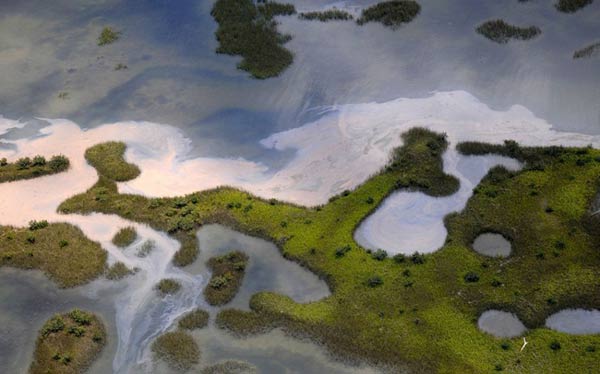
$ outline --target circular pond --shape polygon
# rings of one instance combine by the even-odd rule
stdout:
[[[507,257],[510,255],[512,248],[511,244],[506,238],[499,234],[493,233],[485,233],[478,236],[473,243],[473,249],[477,252],[483,255],[491,257]]]
[[[481,314],[478,320],[478,325],[479,329],[496,337],[505,338],[510,338],[522,335],[527,329],[515,314],[498,310],[488,310]]]

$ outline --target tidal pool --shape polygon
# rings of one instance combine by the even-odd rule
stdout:
[[[515,314],[498,310],[489,310],[482,313],[478,320],[478,325],[479,329],[496,337],[505,338],[510,338],[522,335],[527,329]]]
[[[511,244],[506,238],[499,234],[493,233],[485,233],[478,236],[474,241],[472,246],[475,251],[483,255],[493,257],[508,257],[510,254],[512,249]]]
[[[329,289],[325,282],[311,272],[294,262],[284,259],[279,250],[273,243],[237,232],[221,225],[205,225],[199,230],[197,235],[200,247],[200,253],[196,262],[185,269],[194,274],[201,274],[205,279],[210,279],[210,272],[205,265],[209,258],[222,255],[232,251],[239,250],[248,255],[249,259],[242,285],[235,297],[226,307],[230,307],[249,310],[249,301],[252,295],[261,291],[271,291],[286,295],[298,302],[304,303],[319,300],[330,295]]]
[[[548,317],[546,321],[546,327],[558,331],[570,334],[579,335],[596,334],[600,334],[600,310],[595,309],[591,310],[581,309],[565,309],[554,314]]]

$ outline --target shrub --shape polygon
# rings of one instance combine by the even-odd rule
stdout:
[[[116,233],[112,240],[112,242],[115,246],[123,248],[128,246],[132,244],[137,238],[137,233],[134,227],[129,226],[121,229]]]
[[[370,277],[367,281],[367,285],[372,288],[378,287],[379,286],[383,284],[383,280],[381,277],[377,276],[372,276],[374,277]]]
[[[70,243],[66,240],[63,239],[59,241],[59,247],[62,248],[67,247],[69,244]]]
[[[181,288],[181,284],[176,280],[168,278],[165,278],[160,281],[155,287],[156,290],[160,292],[163,296],[169,295],[177,293],[180,289]]]
[[[561,343],[555,340],[550,343],[550,347],[553,351],[557,351],[561,349]]]
[[[90,314],[79,309],[74,309],[68,314],[70,318],[78,324],[81,325],[90,325],[91,321],[92,321],[92,317]]]
[[[39,221],[33,220],[29,222],[29,228],[32,232],[33,231],[41,229],[48,227],[49,224],[48,221],[44,220]]]
[[[317,11],[301,13],[299,16],[300,19],[307,20],[317,20],[323,22],[332,21],[343,21],[352,20],[353,16],[349,13],[345,11],[333,8],[334,9],[330,9],[323,11]]]
[[[7,166],[8,164],[7,159],[5,158],[1,158],[0,161],[0,166]]]
[[[555,5],[556,9],[561,12],[568,13],[572,13],[592,3],[594,0],[559,0]]]
[[[248,259],[247,255],[238,251],[234,251],[222,256],[210,258],[207,263],[208,267],[212,270],[213,274],[207,286],[204,290],[204,294],[207,302],[211,305],[224,305],[234,298],[242,283]]]
[[[345,246],[338,248],[335,252],[335,256],[338,258],[345,256],[345,254],[351,250],[351,249],[350,245],[345,245]]]
[[[36,155],[35,157],[34,155],[32,162],[32,166],[42,166],[46,165],[46,158],[40,155]]]
[[[65,326],[65,323],[63,319],[60,315],[56,315],[51,318],[51,319],[47,321],[43,327],[41,332],[42,336],[46,336],[52,333],[55,333],[63,330]]]
[[[400,253],[393,256],[393,259],[395,263],[404,263],[406,259],[406,256],[404,254]]]
[[[366,203],[369,204],[373,204],[374,202],[374,201],[373,197],[369,196],[366,200]]]
[[[474,272],[470,271],[471,272],[466,273],[464,277],[465,282],[470,283],[478,282],[480,278],[478,274]]]
[[[418,252],[416,252],[411,256],[411,260],[413,264],[417,264],[417,265],[426,263],[425,262],[425,255]]]
[[[156,245],[155,241],[154,241],[150,239],[144,242],[138,249],[136,253],[136,257],[144,258],[148,256],[154,249]]]
[[[478,33],[491,40],[497,43],[504,44],[506,43],[511,39],[529,40],[537,36],[541,33],[541,29],[535,26],[523,27],[519,27],[511,25],[500,19],[488,21],[478,26],[476,30]]]
[[[17,161],[17,165],[19,169],[26,169],[30,167],[31,165],[31,159],[28,157],[22,157],[24,158],[19,158]]]
[[[85,328],[84,328],[80,326],[71,326],[68,331],[68,333],[73,335],[77,337],[81,337],[84,336],[86,331]]]
[[[420,6],[416,1],[408,0],[394,0],[390,1],[385,1],[369,7],[363,10],[361,16],[356,22],[360,25],[370,22],[379,22],[388,27],[396,28],[403,24],[411,21],[420,13]]]
[[[189,330],[199,329],[205,327],[208,323],[209,315],[206,311],[199,309],[195,309],[185,314],[179,321],[178,324],[178,328]]]
[[[372,255],[372,258],[379,261],[382,261],[387,258],[388,255],[386,251],[381,249],[377,249]]]
[[[134,274],[134,270],[129,269],[123,262],[118,261],[108,268],[106,272],[106,278],[110,280],[119,280],[124,278],[129,275]]]
[[[98,46],[102,46],[114,43],[115,42],[120,38],[121,34],[121,32],[115,30],[110,27],[104,27],[101,32],[98,38],[98,43],[97,41]]]

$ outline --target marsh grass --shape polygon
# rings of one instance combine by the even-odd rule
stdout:
[[[600,54],[600,42],[596,42],[574,52],[573,57],[573,59],[590,58],[596,56]]]
[[[89,312],[75,309],[70,312],[54,316],[45,323],[38,335],[32,363],[29,370],[29,374],[44,374],[51,373],[72,374],[85,372],[105,346],[106,340],[106,332],[103,322],[96,316]]]
[[[234,251],[218,257],[214,257],[208,260],[207,265],[212,272],[211,278],[204,290],[204,295],[207,302],[211,305],[224,305],[231,301],[235,296],[241,286],[248,260],[248,256],[242,252]]]
[[[107,27],[109,26],[103,28],[98,38],[97,42],[98,46],[103,46],[111,44],[115,42],[120,38],[122,33],[119,31],[117,31],[111,27]]]
[[[154,287],[162,296],[171,295],[177,293],[181,289],[181,285],[177,280],[168,278],[167,278],[160,280],[158,284]]]
[[[9,162],[4,158],[0,160],[0,183],[8,182],[26,179],[30,179],[62,172],[67,170],[70,165],[69,159],[62,155],[53,156],[48,162],[43,156],[37,155],[32,159],[25,157],[15,161],[16,162]]]
[[[340,194],[327,204],[311,208],[260,198],[233,188],[222,187],[175,198],[148,199],[142,196],[119,194],[113,181],[100,177],[98,183],[85,193],[75,196],[61,204],[60,211],[84,213],[95,211],[114,214],[167,231],[189,249],[190,259],[197,253],[196,229],[205,224],[219,223],[246,234],[263,238],[276,244],[284,257],[304,266],[324,279],[332,291],[331,297],[306,304],[298,304],[288,297],[268,292],[254,294],[250,301],[251,311],[225,310],[217,314],[216,325],[240,335],[260,333],[276,327],[294,336],[313,339],[339,358],[393,367],[395,371],[467,373],[492,372],[498,364],[507,372],[547,372],[594,371],[597,365],[597,353],[585,352],[586,347],[600,344],[598,336],[582,336],[575,339],[560,339],[563,348],[558,352],[547,349],[550,342],[564,335],[540,327],[551,313],[569,307],[599,308],[600,224],[589,215],[589,207],[600,186],[600,151],[591,148],[523,147],[511,141],[496,145],[470,142],[458,145],[458,150],[466,154],[499,154],[519,159],[525,166],[518,172],[494,171],[484,178],[462,212],[451,214],[445,220],[449,235],[443,248],[432,254],[375,259],[353,241],[353,230],[392,193],[398,190],[420,191],[431,196],[447,196],[457,191],[459,181],[443,172],[442,156],[448,144],[445,136],[423,129],[414,129],[403,135],[404,145],[392,152],[388,165],[355,189]],[[497,340],[478,330],[476,320],[487,309],[501,309],[516,313],[529,329],[528,338],[537,342],[527,347],[527,356],[501,349]],[[484,258],[469,247],[478,234],[492,231],[510,237],[514,244],[510,261]],[[477,274],[479,282],[465,282],[464,276],[470,272]],[[369,288],[367,280],[378,276],[382,284]],[[507,340],[512,347],[520,347],[519,338]],[[342,256],[335,256],[339,248],[344,248]],[[541,251],[546,254],[542,261],[537,255]]]
[[[195,365],[199,363],[201,353],[197,344],[190,335],[182,331],[166,332],[158,337],[152,344],[151,349],[156,358],[163,360],[172,368],[176,370],[185,371],[189,370]]]
[[[112,243],[116,246],[122,248],[126,247],[132,244],[137,238],[137,233],[134,227],[129,226],[119,230],[112,239]]]
[[[584,7],[593,3],[593,0],[559,0],[555,5],[556,9],[561,12],[566,13],[573,13]]]
[[[135,270],[128,268],[124,263],[119,261],[120,262],[116,262],[106,270],[105,277],[110,280],[116,280],[114,281],[120,280],[130,275],[135,274]]]
[[[335,21],[346,21],[354,19],[352,15],[346,11],[333,8],[323,11],[304,12],[299,15],[299,18],[305,20],[317,20],[322,22]]]
[[[258,372],[257,368],[247,362],[235,360],[228,360],[226,361],[222,361],[209,367],[203,368],[200,372],[200,374],[253,374]]]
[[[378,22],[388,27],[396,28],[405,23],[411,22],[420,12],[420,6],[416,1],[410,0],[395,0],[391,1],[386,1],[378,3],[363,10],[361,16],[356,22],[360,25],[370,22]]]
[[[477,32],[490,40],[503,45],[512,39],[525,40],[529,40],[534,38],[541,34],[541,29],[536,26],[520,27],[509,24],[500,19],[487,21],[480,25],[476,29]]]
[[[209,318],[209,313],[201,309],[194,309],[183,316],[178,322],[178,327],[182,329],[189,330],[201,329],[207,326]]]
[[[120,182],[127,181],[136,178],[140,173],[139,168],[135,165],[127,163],[123,158],[126,146],[123,142],[105,142],[92,147],[86,150],[85,157],[89,164],[93,166],[97,171],[99,175],[113,181]]]

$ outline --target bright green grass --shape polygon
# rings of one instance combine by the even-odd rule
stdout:
[[[85,157],[89,164],[96,168],[99,175],[113,181],[121,182],[130,180],[136,178],[140,173],[139,168],[135,165],[127,163],[123,158],[126,146],[123,142],[106,142],[89,148],[85,153]]]
[[[414,129],[404,135],[405,145],[394,152],[388,166],[353,191],[345,192],[323,207],[305,208],[271,200],[267,201],[232,188],[219,188],[176,198],[147,199],[141,196],[117,194],[115,183],[103,177],[87,192],[65,201],[59,208],[64,212],[97,212],[113,213],[169,232],[185,246],[174,260],[176,264],[184,265],[194,260],[196,251],[195,231],[201,224],[220,223],[248,234],[265,238],[277,244],[284,256],[305,266],[325,279],[333,290],[330,298],[307,304],[298,304],[286,297],[266,292],[253,295],[250,312],[227,310],[219,314],[216,324],[240,334],[259,332],[278,325],[293,335],[310,337],[323,344],[339,357],[408,369],[417,373],[486,373],[502,367],[506,372],[540,373],[591,372],[597,367],[598,353],[585,350],[591,345],[600,346],[600,336],[573,337],[540,328],[548,314],[565,307],[600,307],[600,252],[599,223],[587,218],[586,208],[598,188],[600,173],[600,152],[592,149],[522,148],[510,142],[503,146],[486,147],[472,143],[460,149],[467,153],[486,153],[490,151],[519,158],[527,165],[522,172],[512,173],[496,169],[479,185],[464,212],[447,217],[449,236],[445,248],[424,257],[424,264],[389,259],[376,260],[353,241],[353,230],[395,189],[419,190],[434,196],[450,195],[458,189],[458,180],[443,173],[441,156],[446,147],[445,137],[420,129]],[[478,331],[476,321],[481,312],[492,307],[514,311],[532,330],[528,334],[529,346],[520,354],[520,339],[497,339]],[[514,255],[504,260],[485,258],[469,248],[473,239],[483,231],[498,231],[512,240]],[[478,282],[466,283],[463,276],[473,271],[480,277]],[[563,348],[554,352],[549,346],[556,339]],[[376,276],[383,281],[381,285],[368,284]],[[510,349],[502,350],[501,343],[509,343]]]
[[[0,159],[0,183],[40,177],[65,171],[69,168],[70,164],[69,159],[61,155],[54,156],[48,161],[42,156],[38,155],[32,158],[24,157],[19,159],[14,162],[9,162],[4,158]]]

